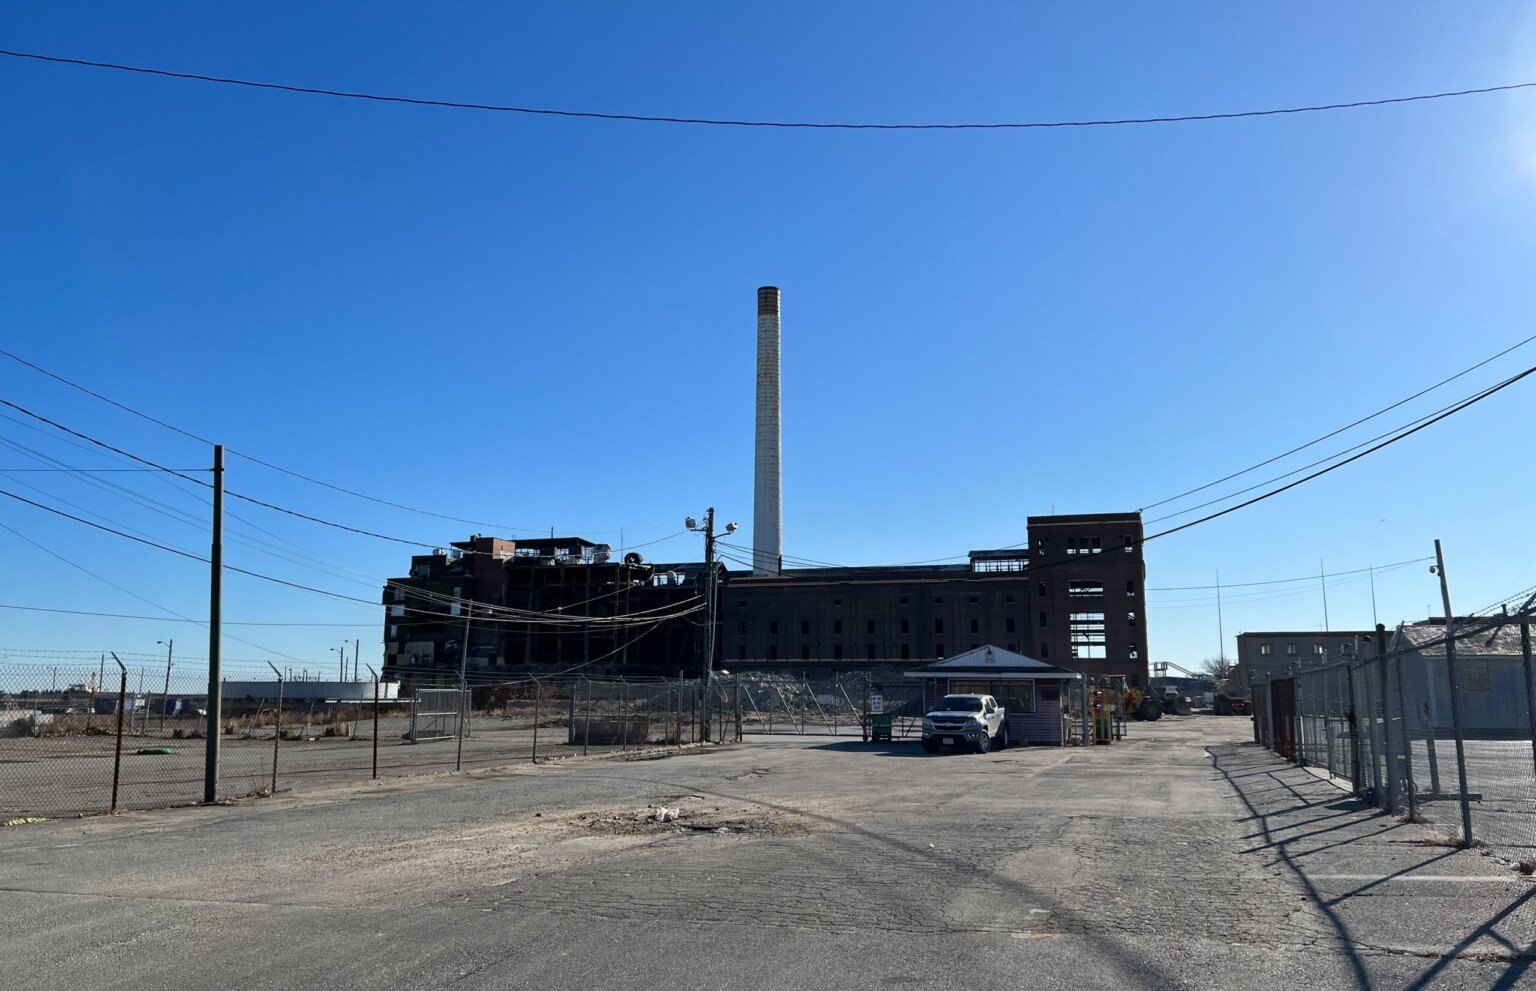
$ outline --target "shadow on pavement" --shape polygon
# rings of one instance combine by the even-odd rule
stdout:
[[[1408,825],[1353,797],[1324,802],[1311,800],[1281,777],[1296,779],[1299,785],[1333,788],[1250,743],[1207,746],[1214,765],[1250,814],[1241,821],[1258,823],[1259,833],[1246,838],[1264,840],[1244,853],[1271,852],[1292,873],[1335,932],[1338,945],[1346,955],[1353,972],[1354,987],[1367,991],[1373,987],[1359,949],[1363,945],[1337,911],[1339,906],[1391,881],[1463,851],[1451,850],[1431,854],[1333,898],[1325,897],[1299,859],[1361,841],[1370,841]],[[1401,986],[1406,991],[1419,991],[1429,986],[1442,971],[1480,940],[1489,939],[1501,946],[1510,966],[1489,986],[1490,991],[1504,991],[1518,986],[1536,959],[1536,943],[1522,947],[1494,930],[1497,925],[1536,900],[1536,887],[1515,896],[1451,947],[1433,955],[1434,962],[1416,980]],[[1362,825],[1367,830],[1318,847],[1295,852],[1291,845],[1331,832]],[[1327,815],[1284,824],[1274,820],[1321,808],[1343,810]],[[1291,835],[1287,831],[1344,816],[1356,816],[1340,823]],[[1278,793],[1292,794],[1293,800],[1258,797]],[[1485,953],[1472,953],[1473,959],[1490,959]],[[1271,803],[1261,811],[1254,801]],[[1283,787],[1261,787],[1275,781]]]

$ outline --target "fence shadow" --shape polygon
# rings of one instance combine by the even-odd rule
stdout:
[[[1263,810],[1255,804],[1251,782],[1254,778],[1277,777],[1288,770],[1304,775],[1255,743],[1207,746],[1213,765],[1250,814],[1240,821],[1258,824],[1258,834],[1246,838],[1264,840],[1244,853],[1271,852],[1294,877],[1335,933],[1336,943],[1349,961],[1355,988],[1368,991],[1374,987],[1360,951],[1361,942],[1336,909],[1345,902],[1434,863],[1462,853],[1459,849],[1428,852],[1412,862],[1332,898],[1322,894],[1301,858],[1363,841],[1378,840],[1383,834],[1407,826],[1366,802],[1352,799],[1323,803],[1308,800],[1293,788],[1264,789],[1272,794],[1295,794],[1295,801],[1279,800]],[[1509,967],[1487,986],[1493,991],[1516,987],[1536,960],[1536,942],[1522,948],[1495,930],[1496,926],[1536,900],[1536,887],[1512,897],[1455,944],[1434,955],[1434,962],[1408,984],[1392,983],[1409,991],[1418,991],[1429,986],[1443,970],[1483,939],[1489,939],[1504,947],[1500,959],[1508,959]],[[1376,828],[1318,847],[1297,851],[1291,846],[1354,824]],[[1290,829],[1353,813],[1361,818],[1287,836]],[[1276,822],[1321,807],[1343,811],[1299,822]],[[1474,959],[1489,960],[1487,954],[1478,954]]]

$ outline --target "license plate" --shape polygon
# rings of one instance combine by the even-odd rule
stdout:
[[[958,738],[952,737],[942,737],[942,743],[947,744],[958,744]]]

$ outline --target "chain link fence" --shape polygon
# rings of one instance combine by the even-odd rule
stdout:
[[[1350,782],[1353,790],[1386,811],[1428,824],[1458,843],[1486,845],[1513,861],[1536,865],[1536,670],[1532,657],[1532,614],[1529,601],[1519,613],[1457,619],[1448,627],[1440,621],[1404,625],[1385,635],[1364,639],[1350,652],[1297,668],[1254,693],[1256,740],[1290,758]],[[1288,711],[1282,700],[1294,697],[1294,708]],[[1287,753],[1286,740],[1295,740],[1294,753]]]
[[[400,775],[493,767],[518,762],[691,746],[704,740],[739,741],[742,713],[734,680],[715,678],[707,693],[702,682],[671,679],[605,679],[568,676],[475,682],[464,689],[425,689],[397,698],[394,685],[367,682],[253,681],[223,683],[218,792],[220,800]],[[203,798],[207,737],[207,673],[173,672],[158,678],[112,667],[0,666],[0,821],[196,804]]]

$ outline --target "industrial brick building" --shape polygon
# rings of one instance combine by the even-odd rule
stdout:
[[[1146,685],[1148,648],[1140,513],[1031,516],[1026,547],[971,551],[964,564],[851,567],[785,568],[782,544],[780,394],[781,296],[776,287],[758,289],[753,541],[750,570],[717,572],[715,664],[736,669],[776,668],[812,676],[881,666],[898,672],[988,646],[1077,672],[1123,676],[1132,687]],[[475,536],[444,551],[413,557],[409,576],[392,581],[384,590],[386,672],[400,680],[456,679],[460,667],[479,676],[500,671],[580,669],[594,673],[674,674],[703,668],[703,612],[671,615],[701,600],[706,567],[701,563],[647,565],[635,553],[615,562],[609,546],[579,538],[519,540]],[[502,607],[502,615],[468,618],[460,610],[467,602]],[[663,620],[638,624],[634,618],[649,611]],[[507,609],[538,613],[521,620]]]
[[[989,644],[1078,671],[1125,676],[1134,687],[1145,684],[1147,669],[1142,531],[1139,513],[1030,517],[1029,549],[974,550],[965,564],[799,569],[764,575],[732,571],[722,591],[720,610],[723,663],[740,668],[781,668],[813,676],[877,665],[898,665],[939,660]]]
[[[719,572],[716,664],[729,669],[776,669],[815,676],[874,667],[910,667],[990,645],[1083,672],[1124,676],[1133,687],[1145,684],[1147,670],[1140,521],[1136,514],[1030,517],[1030,549],[972,550],[965,564],[797,569],[757,577],[748,571]],[[577,619],[639,616],[685,606],[703,592],[703,563],[645,564],[634,553],[614,561],[609,546],[578,538],[515,540],[475,536],[438,553],[413,556],[409,575],[391,581],[384,591],[386,670],[393,679],[423,683],[457,677],[467,629],[466,671],[476,674],[586,666],[595,673],[673,674],[702,666],[702,613],[621,628],[599,623],[552,624],[489,614],[484,605]]]
[[[409,575],[391,580],[383,590],[386,680],[420,684],[452,683],[461,669],[478,681],[514,670],[565,668],[597,661],[604,669],[673,674],[684,668],[696,669],[701,659],[700,614],[641,625],[616,625],[602,620],[673,612],[701,596],[703,564],[645,564],[637,553],[615,560],[609,545],[578,538],[515,540],[476,535],[429,554],[412,556]],[[536,621],[519,621],[511,610],[542,614]]]

